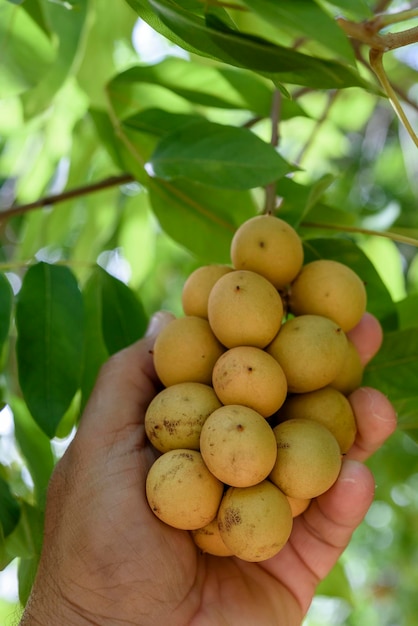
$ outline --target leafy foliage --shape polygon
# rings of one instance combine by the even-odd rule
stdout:
[[[381,83],[368,62],[368,52],[387,40],[387,26],[396,33],[407,29],[418,16],[417,10],[397,2],[304,0],[296,2],[268,0],[221,2],[154,0],[52,2],[27,0],[0,4],[0,289],[1,403],[13,414],[15,458],[0,465],[0,562],[3,568],[17,556],[20,560],[20,600],[25,603],[39,556],[46,485],[58,455],[56,446],[68,442],[102,364],[110,355],[143,335],[151,312],[165,307],[180,315],[180,289],[188,273],[201,263],[228,262],[231,238],[238,224],[263,210],[275,212],[295,226],[304,240],[306,259],[333,258],[352,266],[367,284],[368,308],[380,319],[385,335],[382,349],[365,371],[365,382],[386,392],[399,414],[399,432],[371,462],[379,485],[394,485],[393,490],[378,487],[377,496],[393,511],[392,519],[400,538],[396,547],[407,563],[410,529],[416,526],[417,503],[410,494],[416,482],[418,338],[417,303],[418,294],[416,146],[396,117]],[[416,77],[408,49],[393,43],[383,57],[389,81],[413,126],[417,126]],[[355,623],[389,624],[376,597],[374,618],[364,592],[355,604],[345,565],[339,565],[319,592],[348,601]],[[406,614],[416,615],[415,593],[403,601]],[[360,541],[368,542],[372,527],[367,521]],[[380,571],[372,571],[372,590]],[[401,458],[406,471],[398,475]]]

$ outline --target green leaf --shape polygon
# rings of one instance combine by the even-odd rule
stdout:
[[[17,300],[16,317],[18,336],[16,348],[20,383],[24,398],[33,417],[43,431],[50,437],[54,436],[58,425],[79,386],[83,344],[83,307],[82,298],[75,277],[67,267],[51,265],[43,262],[30,267],[26,274]]]
[[[418,309],[418,293],[412,293],[406,297],[396,303],[398,313],[399,317],[399,321],[400,329],[413,328],[418,327],[418,317],[417,313]]]
[[[38,569],[39,557],[36,557],[28,559],[20,559],[18,566],[18,577],[19,597],[20,603],[24,606],[27,604],[33,585],[37,570]]]
[[[153,92],[143,88],[151,85],[158,86],[161,96],[163,89],[173,92],[188,102],[205,106],[232,109],[242,109],[251,111],[261,116],[268,116],[270,111],[273,87],[251,72],[234,68],[221,68],[172,57],[152,65],[134,66],[114,78],[108,85],[108,92],[114,102],[114,107],[120,116],[125,117],[130,108],[134,112],[150,106],[149,98],[143,96]],[[164,98],[164,107],[169,106]],[[155,104],[159,104],[157,98]]]
[[[82,398],[81,401],[81,409],[84,408],[93,388],[100,369],[104,362],[108,359],[109,355],[103,336],[102,327],[102,309],[101,286],[98,272],[93,272],[90,276],[83,288],[83,297],[85,314],[84,357],[82,370],[81,385]]]
[[[20,94],[32,88],[41,81],[53,63],[54,53],[52,46],[46,35],[22,8],[3,1],[0,5],[0,47],[1,51],[0,64],[0,99]]]
[[[107,113],[92,108],[89,112],[93,122],[100,141],[102,145],[102,147],[106,149],[114,163],[121,171],[124,171],[124,165],[123,158],[121,154],[121,145],[119,140],[116,136],[115,129]]]
[[[8,336],[13,305],[13,292],[10,283],[4,274],[0,273],[0,351]]]
[[[355,19],[365,19],[371,17],[373,14],[373,12],[366,0],[327,0],[324,4],[330,4],[339,9],[342,9],[346,14],[351,15]],[[319,5],[322,2],[318,1]]]
[[[14,416],[15,434],[16,440],[31,476],[34,484],[34,492],[36,500],[42,510],[45,505],[46,493],[48,484],[54,465],[54,458],[49,439],[34,421],[25,404],[20,398],[13,396],[9,401]]]
[[[330,16],[311,0],[279,0],[245,0],[245,4],[269,24],[285,30],[294,32],[295,39],[301,37],[316,41],[350,64],[355,65],[353,49],[343,31]]]
[[[386,333],[381,347],[378,353],[366,368],[363,384],[377,388],[388,396],[398,415],[398,426],[412,435],[414,430],[414,437],[418,440],[418,391],[417,387],[418,371],[418,326],[412,328]]]
[[[102,322],[103,337],[110,355],[130,345],[143,336],[149,322],[141,302],[135,293],[124,283],[99,267],[96,270],[101,290]]]
[[[247,189],[263,186],[282,177],[293,169],[276,151],[273,146],[263,141],[248,129],[229,126],[202,120],[189,123],[163,138],[157,146],[149,162],[155,176],[168,180],[179,178],[186,178],[204,184],[225,189]]]
[[[317,88],[342,88],[352,86],[372,87],[354,69],[337,62],[316,58],[285,47],[273,44],[259,37],[244,34],[232,29],[216,16],[210,15],[208,22],[199,16],[195,15],[169,0],[151,0],[145,3],[140,0],[132,0],[131,4],[146,21],[150,18],[151,9],[158,19],[151,19],[149,23],[157,30],[186,49],[211,57],[232,65],[252,70],[271,77],[277,84],[281,81]],[[161,30],[161,23],[166,27]]]
[[[277,195],[282,198],[282,202],[280,206],[280,217],[282,217],[297,229],[302,221],[317,205],[323,194],[335,179],[330,173],[322,177],[308,185],[303,185],[287,177],[280,179],[277,183],[276,187]]]
[[[101,367],[110,355],[128,346],[143,336],[148,323],[148,319],[141,302],[134,292],[126,285],[108,273],[97,265],[89,278],[83,290],[83,294],[85,309],[85,325],[86,323],[84,359],[81,385],[82,393],[81,407],[84,408],[92,390]]]
[[[88,30],[88,34],[82,47],[83,57],[77,72],[77,81],[88,95],[92,106],[107,109],[107,101],[104,85],[120,68],[120,56],[114,49],[123,42],[126,47],[126,54],[130,53],[135,54],[132,44],[132,31],[137,18],[134,12],[125,2],[119,2],[110,8],[107,0],[94,0],[92,12],[94,16],[92,23]]]
[[[196,122],[205,121],[202,116],[197,114],[175,113],[156,108],[149,108],[124,119],[121,126],[125,128],[130,128],[143,133],[148,133],[160,138],[170,134],[191,123]]]
[[[156,240],[157,236],[156,220],[149,206],[149,195],[145,190],[141,190],[139,193],[128,198],[125,204],[122,218],[118,232],[118,245],[122,248],[124,257],[130,264],[131,272],[129,284],[136,289],[142,283],[144,279],[155,271],[156,255]]]
[[[51,99],[64,84],[65,80],[76,68],[77,56],[83,43],[83,37],[89,25],[88,18],[90,7],[90,2],[86,0],[72,4],[68,2],[59,3],[42,0],[42,8],[49,26],[53,32],[56,48],[54,61],[50,68],[31,90],[26,92],[22,98],[27,116],[32,117],[42,112],[50,105]]]
[[[230,262],[230,246],[232,237],[238,225],[247,218],[256,214],[256,206],[250,192],[222,190],[208,187],[188,181],[177,181],[173,183],[168,183],[154,179],[149,189],[151,205],[163,229],[176,241],[195,254],[197,258],[205,262]]]
[[[37,506],[33,506],[23,500],[21,501],[21,513],[18,523],[6,541],[6,549],[9,554],[24,559],[38,558],[40,553],[43,538],[44,516],[44,511]]]
[[[305,263],[320,258],[325,258],[335,260],[345,264],[352,268],[365,283],[367,294],[367,310],[376,316],[386,331],[395,330],[398,326],[398,320],[396,308],[388,290],[371,262],[361,249],[350,239],[339,237],[328,238],[308,239],[304,240],[305,256]]]
[[[0,476],[0,524],[2,531],[2,535],[6,538],[10,535],[18,523],[20,515],[20,506],[16,499],[12,496],[8,483]]]

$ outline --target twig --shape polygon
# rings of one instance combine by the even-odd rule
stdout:
[[[326,105],[321,115],[318,119],[312,131],[305,144],[301,149],[298,155],[295,160],[295,164],[299,165],[312,145],[321,127],[327,119],[329,112],[338,94],[338,91],[334,91],[329,93]]]
[[[383,65],[383,53],[384,52],[372,49],[370,52],[370,64],[386,93],[397,115],[417,147],[418,147],[418,137],[411,125],[390,82],[387,77]]]
[[[57,194],[46,196],[30,203],[9,207],[0,211],[0,221],[36,209],[54,205],[68,200],[83,196],[116,186],[126,184],[135,180],[131,174],[126,173],[121,175],[110,177],[101,181],[80,187]]]
[[[335,230],[342,232],[346,232],[387,238],[398,243],[401,243],[415,247],[418,247],[418,239],[411,237],[409,237],[392,232],[386,231],[379,231],[367,229],[359,227],[349,226],[339,224],[338,226],[330,223],[320,223],[308,221],[302,221],[299,227]]]
[[[418,42],[418,27],[414,27],[406,30],[395,33],[378,34],[381,29],[393,23],[397,23],[418,16],[418,10],[412,10],[384,16],[377,16],[370,20],[359,23],[351,21],[341,17],[336,20],[338,24],[348,36],[370,46],[371,48],[385,52]]]
[[[279,141],[279,124],[281,108],[281,93],[277,88],[273,94],[271,113],[270,117],[272,130],[271,133],[271,145],[277,148]],[[263,212],[265,214],[271,214],[275,211],[276,195],[276,183],[274,181],[265,187],[265,204]]]

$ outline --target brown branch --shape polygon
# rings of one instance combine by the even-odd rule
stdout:
[[[273,94],[270,118],[271,118],[271,140],[270,142],[272,146],[277,147],[279,142],[279,124],[281,109],[281,99],[282,97],[280,92],[277,88]],[[271,214],[275,211],[276,195],[276,184],[275,181],[266,186],[265,191],[265,204],[263,213],[267,214]]]
[[[12,206],[0,211],[0,221],[14,216],[23,214],[29,211],[50,206],[69,200],[107,189],[116,186],[129,183],[135,180],[131,174],[126,173],[118,176],[110,177],[101,181],[80,187],[57,194],[43,197],[33,202],[21,205]]]
[[[359,23],[340,17],[336,19],[337,23],[348,36],[361,42],[376,50],[386,52],[418,42],[418,27],[414,27],[400,32],[394,33],[379,34],[379,31],[390,24],[409,19],[418,15],[416,9],[386,16],[379,15],[370,20]]]

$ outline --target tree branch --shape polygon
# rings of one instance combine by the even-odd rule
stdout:
[[[42,208],[60,203],[72,199],[83,196],[116,186],[129,183],[135,180],[131,174],[126,173],[118,176],[110,177],[101,181],[73,189],[65,191],[59,194],[46,196],[33,202],[21,205],[13,206],[0,210],[0,221],[14,216],[23,214],[34,209]]]
[[[270,144],[277,148],[279,141],[279,126],[281,107],[281,99],[282,97],[280,92],[277,88],[273,94],[270,118],[271,118],[271,139]],[[276,195],[276,183],[274,182],[266,186],[265,191],[265,204],[263,213],[267,214],[271,214],[275,211]]]
[[[417,17],[418,13],[417,9],[410,10],[388,15],[378,15],[372,19],[359,23],[351,21],[341,17],[336,20],[338,24],[347,35],[369,46],[373,49],[384,52],[408,45],[418,42],[418,27],[414,27],[401,32],[393,33],[379,34],[380,30],[388,25],[405,21],[413,17]]]

